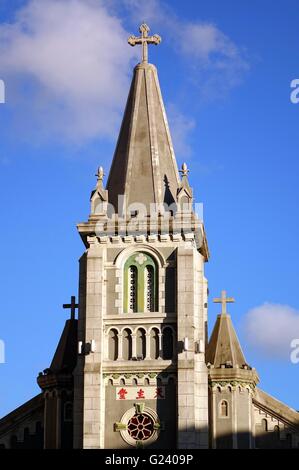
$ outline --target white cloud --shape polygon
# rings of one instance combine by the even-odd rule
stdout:
[[[18,10],[12,23],[0,25],[0,70],[7,83],[7,106],[14,106],[14,118],[18,120],[16,134],[27,135],[30,141],[49,139],[83,143],[88,140],[103,137],[114,138],[117,132],[129,87],[133,57],[135,64],[140,58],[140,49],[126,47],[127,36],[137,31],[126,31],[120,19],[125,17],[123,7],[127,8],[128,16],[137,24],[145,20],[152,26],[153,32],[161,33],[166,45],[173,48],[184,61],[186,69],[185,79],[193,83],[202,96],[218,96],[237,83],[247,66],[238,47],[213,24],[196,21],[189,22],[177,17],[170,6],[156,0],[139,1],[135,0],[28,0],[27,5]],[[176,104],[170,117],[177,152],[188,156],[190,148],[187,142],[188,135],[195,126],[193,118],[183,114]]]
[[[201,96],[217,99],[241,81],[244,74],[249,68],[249,64],[245,56],[244,50],[240,48],[214,24],[200,20],[188,21],[178,17],[168,5],[157,0],[147,0],[146,4],[137,0],[123,0],[135,21],[143,21],[143,19],[152,24],[154,33],[161,33],[163,40],[164,32],[166,42],[185,60],[186,74],[192,83],[196,85]]]
[[[167,114],[169,121],[169,125],[171,130],[171,134],[173,141],[174,148],[177,155],[181,158],[185,158],[189,157],[192,153],[191,147],[189,143],[189,137],[196,124],[194,119],[182,113],[173,102],[167,105]]]
[[[245,317],[244,328],[248,343],[259,352],[269,357],[275,357],[290,360],[291,346],[290,348],[291,341],[295,338],[299,338],[299,312],[290,306],[277,304],[266,303],[249,311]]]
[[[76,141],[97,137],[114,135],[128,90],[131,59],[137,54],[136,50],[125,46],[128,34],[123,27],[120,19],[108,11],[103,2],[96,0],[30,0],[28,4],[17,13],[14,23],[0,25],[0,69],[9,77],[8,84],[12,87],[10,103],[14,102],[24,113],[20,120],[26,123],[24,114],[28,113],[38,127],[38,131],[51,135],[60,134],[64,138]],[[25,95],[19,91],[31,83],[21,104],[17,99]]]

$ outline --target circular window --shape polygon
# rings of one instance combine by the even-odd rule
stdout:
[[[129,445],[133,446],[144,445],[148,445],[155,441],[158,437],[159,433],[160,425],[158,417],[155,411],[150,408],[142,406],[142,409],[138,409],[136,404],[135,407],[128,410],[121,418],[121,422],[125,427],[119,431],[122,437]]]
[[[131,437],[137,441],[145,441],[153,435],[154,431],[154,423],[151,417],[145,414],[135,414],[129,421],[127,427],[128,432]]]

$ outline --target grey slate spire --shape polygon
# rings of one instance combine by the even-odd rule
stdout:
[[[172,142],[160,88],[156,67],[147,62],[147,56],[143,55],[143,61],[135,67],[131,86],[116,148],[107,184],[107,188],[109,196],[109,202],[116,208],[119,195],[125,195],[127,206],[133,203],[143,203],[148,209],[150,203],[165,203],[170,204],[176,201],[177,194],[180,187],[180,180]],[[148,42],[158,41],[158,36],[146,37],[141,44],[148,38]],[[129,44],[135,45],[140,38],[131,37]]]
[[[246,365],[246,361],[229,314],[222,314],[218,315],[216,323],[214,327],[208,347],[206,360],[216,368],[219,368],[223,365],[234,367],[238,366],[239,367]]]
[[[221,303],[222,311],[218,317],[211,336],[207,351],[207,363],[210,363],[214,368],[229,367],[242,367],[247,364],[234,328],[230,316],[227,312],[227,303],[235,303],[235,299],[231,297],[227,297],[225,290],[222,290],[220,298],[215,298],[213,303]]]

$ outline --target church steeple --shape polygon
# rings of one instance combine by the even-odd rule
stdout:
[[[233,303],[234,299],[226,296],[226,291],[222,291],[220,298],[213,299],[215,303],[221,303],[222,307],[222,312],[218,316],[208,347],[207,354],[207,363],[212,364],[214,368],[229,367],[237,367],[241,368],[247,366],[245,358],[243,353],[229,314],[227,312],[227,303]]]
[[[161,92],[156,67],[147,62],[147,44],[157,44],[162,40],[158,35],[148,36],[149,29],[145,24],[139,28],[142,34],[139,39],[132,35],[129,39],[129,45],[142,44],[143,49],[142,62],[135,67],[133,78],[110,172],[107,184],[110,203],[117,209],[118,195],[125,195],[127,208],[131,203],[142,203],[148,208],[151,203],[166,204],[176,203],[178,191],[180,187],[180,180],[172,142]]]

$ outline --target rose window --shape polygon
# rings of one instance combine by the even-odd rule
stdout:
[[[129,421],[127,426],[127,430],[129,434],[134,440],[139,441],[145,441],[153,435],[154,431],[154,422],[151,417],[146,414],[135,414]]]

